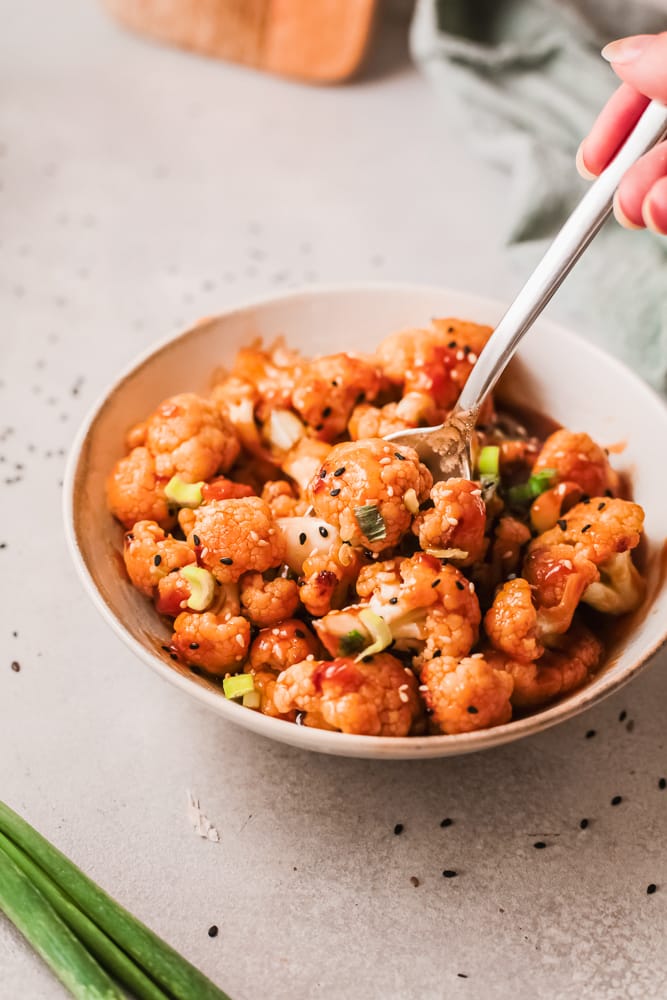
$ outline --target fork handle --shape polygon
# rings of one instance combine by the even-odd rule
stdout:
[[[667,107],[654,100],[648,106],[616,156],[593,184],[567,220],[495,329],[470,374],[455,409],[475,417],[486,395],[492,390],[525,334],[550,300],[578,259],[599,230],[611,211],[614,194],[624,174],[645,153],[667,135]]]

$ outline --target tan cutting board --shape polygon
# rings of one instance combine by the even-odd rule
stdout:
[[[110,11],[127,27],[160,40],[210,56],[240,63],[271,72],[314,82],[333,83],[348,79],[361,65],[369,41],[377,0],[103,0]]]

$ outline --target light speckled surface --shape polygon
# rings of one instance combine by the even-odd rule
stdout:
[[[38,20],[38,1],[2,2],[0,117],[0,492],[0,794],[117,896],[217,980],[235,1000],[350,997],[360,1000],[467,998],[664,998],[667,871],[664,850],[667,798],[657,781],[667,770],[663,707],[667,694],[664,656],[630,687],[586,716],[529,742],[467,759],[385,765],[305,755],[227,727],[134,661],[88,605],[68,560],[62,535],[59,486],[66,450],[80,416],[122,364],[171,329],[253,293],[303,282],[373,278],[436,281],[503,296],[517,284],[497,239],[504,184],[464,154],[442,123],[428,87],[408,68],[397,66],[395,45],[369,80],[339,91],[305,89],[143,44],[118,32],[91,4],[72,0],[56,19]],[[50,1000],[63,995],[56,981],[0,919],[0,997]],[[186,791],[191,787],[222,836],[219,845],[198,839],[187,824]],[[567,314],[567,293],[552,313]],[[457,879],[442,879],[442,868],[457,869]]]

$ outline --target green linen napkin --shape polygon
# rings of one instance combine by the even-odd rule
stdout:
[[[576,172],[573,162],[578,145],[618,81],[599,54],[601,46],[613,37],[667,29],[667,14],[628,0],[583,0],[576,4],[561,0],[418,0],[411,28],[412,54],[441,96],[449,124],[468,137],[474,149],[507,175],[507,242],[513,247],[518,273],[526,276],[551,237],[587,188]],[[577,265],[558,295],[558,311],[583,333],[618,355],[660,391],[667,392],[667,239],[648,233],[628,233],[610,221]]]

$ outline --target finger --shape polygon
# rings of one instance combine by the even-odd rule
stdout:
[[[609,61],[618,76],[637,91],[651,98],[667,103],[667,31],[654,36],[634,36],[611,43],[603,49],[603,56]]]
[[[661,142],[636,162],[626,173],[622,179],[616,193],[615,206],[620,215],[619,221],[626,226],[628,222],[635,227],[643,227],[645,223],[643,212],[644,201],[656,182],[667,176],[667,142]]]
[[[667,235],[667,177],[662,177],[653,186],[645,198],[642,208],[643,219],[648,228],[662,235]]]
[[[611,97],[600,113],[589,134],[582,143],[577,154],[577,167],[582,175],[588,179],[599,174],[607,166],[630,133],[649,102],[647,98],[627,84],[622,84]]]

